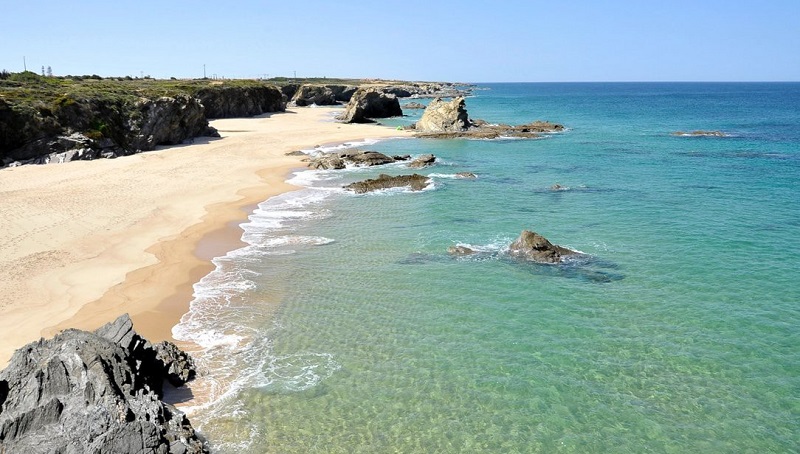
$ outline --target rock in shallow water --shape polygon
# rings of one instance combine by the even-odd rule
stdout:
[[[563,261],[563,256],[579,254],[578,252],[553,244],[542,236],[534,232],[525,229],[520,235],[509,247],[509,253],[511,256],[540,263],[559,263]]]
[[[425,176],[417,174],[408,175],[390,176],[382,173],[377,179],[369,179],[357,182],[344,186],[345,189],[349,189],[359,194],[378,190],[399,187],[408,187],[415,192],[427,188],[430,183],[430,179]]]
[[[186,417],[172,406],[160,400],[163,381],[173,375],[176,384],[193,374],[193,366],[187,355],[175,353],[178,349],[173,345],[156,348],[136,333],[129,316],[125,315],[92,333],[73,329],[64,331],[51,339],[34,342],[16,351],[7,368],[0,372],[0,452],[49,453],[117,452],[146,453],[208,453],[206,445],[197,435]],[[171,351],[167,355],[159,351]]]

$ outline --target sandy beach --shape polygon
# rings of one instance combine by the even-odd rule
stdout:
[[[293,169],[304,167],[299,158],[285,153],[318,145],[366,139],[396,137],[405,133],[387,127],[374,125],[346,125],[332,121],[333,108],[298,108],[253,118],[215,120],[210,123],[220,131],[221,138],[199,138],[192,144],[169,147],[124,158],[0,169],[0,311],[0,367],[4,367],[15,349],[42,336],[51,336],[64,328],[94,329],[126,312],[130,314],[138,332],[153,341],[171,338],[171,329],[188,309],[192,294],[192,284],[213,269],[210,259],[239,246],[239,225],[257,203],[292,188],[284,180]]]

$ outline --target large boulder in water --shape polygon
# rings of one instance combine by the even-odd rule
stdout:
[[[346,107],[345,111],[338,119],[346,123],[368,123],[375,118],[385,118],[403,115],[398,99],[394,94],[388,94],[377,88],[360,88],[354,93]]]
[[[509,253],[511,256],[540,263],[558,263],[562,262],[564,256],[577,254],[577,252],[567,248],[553,244],[545,238],[537,233],[525,229],[520,235],[509,247]]]
[[[465,98],[458,97],[446,102],[440,98],[433,99],[423,113],[422,118],[416,123],[415,129],[422,133],[439,133],[458,132],[466,130],[471,125],[466,108]]]
[[[178,385],[194,374],[192,363],[172,345],[161,351],[135,333],[130,318],[126,315],[92,333],[78,330],[67,330],[50,339],[31,343],[16,351],[7,368],[0,372],[0,452],[39,453],[198,453],[209,452],[205,443],[199,439],[187,418],[174,407],[160,400],[163,381],[168,378]]]

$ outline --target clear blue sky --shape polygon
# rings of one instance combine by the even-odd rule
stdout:
[[[205,63],[207,76],[241,77],[286,76],[364,77],[482,82],[498,81],[800,81],[800,0],[650,0],[556,1],[518,0],[488,2],[440,0],[240,1],[190,1],[6,0],[0,11],[0,70],[22,71],[24,56],[29,70],[37,72],[50,65],[55,75],[94,74],[105,76],[202,77]]]

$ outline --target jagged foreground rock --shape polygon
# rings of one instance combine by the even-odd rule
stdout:
[[[459,138],[492,139],[501,137],[530,138],[538,137],[542,133],[557,132],[565,130],[563,125],[542,121],[538,121],[521,125],[507,125],[491,124],[482,120],[471,120],[468,114],[464,97],[457,97],[449,101],[445,101],[440,98],[433,99],[424,111],[420,120],[409,128],[417,131],[417,136],[427,138]]]
[[[382,174],[377,178],[364,180],[344,186],[345,189],[349,189],[359,194],[379,190],[400,187],[408,187],[415,192],[427,188],[430,183],[430,179],[425,176],[417,174],[393,176]]]
[[[128,316],[124,316],[92,333],[78,330],[67,330],[51,339],[31,343],[15,352],[8,367],[0,373],[0,453],[208,453],[206,445],[198,437],[187,418],[172,406],[161,401],[163,380],[167,379],[177,386],[194,376],[192,359],[168,342],[152,345],[136,333]]]

